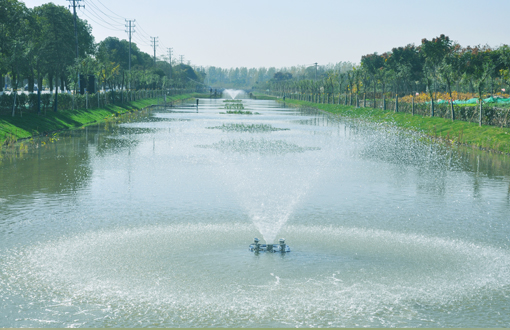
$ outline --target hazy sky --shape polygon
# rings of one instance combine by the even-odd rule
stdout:
[[[184,54],[184,61],[198,66],[245,67],[309,65],[315,62],[322,64],[344,61],[359,62],[362,55],[375,52],[382,53],[410,43],[420,44],[422,38],[430,39],[444,33],[463,46],[482,44],[493,46],[510,43],[508,24],[510,12],[510,0],[461,1],[435,0],[424,1],[402,0],[374,1],[312,0],[259,0],[255,1],[233,0],[187,0],[183,1],[159,0],[82,0],[86,8],[78,10],[78,16],[90,22],[97,42],[109,36],[127,39],[124,19],[137,19],[133,41],[145,52],[153,54],[149,37],[159,37],[158,55],[166,54],[169,47],[173,48],[173,58]],[[33,7],[49,2],[44,0],[25,0],[27,7]],[[68,7],[69,1],[60,0],[52,2]]]

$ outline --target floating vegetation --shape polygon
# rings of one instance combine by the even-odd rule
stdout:
[[[224,107],[224,109],[233,110],[231,109],[238,110],[243,110],[245,109],[242,103],[226,103]]]
[[[197,147],[211,149],[215,149],[224,152],[254,153],[269,154],[304,153],[302,152],[313,150],[321,150],[317,147],[301,147],[295,144],[287,142],[283,140],[267,140],[263,139],[257,140],[253,139],[249,140],[240,140],[230,140],[226,141],[222,140],[211,145],[197,145]]]
[[[249,111],[237,110],[229,110],[225,112],[220,112],[220,114],[236,114],[247,115],[251,115],[256,114],[254,115],[258,115],[261,113]]]
[[[241,103],[244,101],[240,100],[235,100],[236,99],[232,100],[225,100],[222,102],[237,103]]]
[[[222,126],[208,127],[206,128],[211,129],[220,129],[225,132],[248,132],[252,133],[277,131],[290,130],[287,128],[276,128],[271,125],[267,124],[252,124],[248,125],[244,124],[223,124]]]

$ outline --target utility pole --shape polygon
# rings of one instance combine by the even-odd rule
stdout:
[[[170,67],[170,78],[171,80],[172,66],[172,56],[173,48],[167,48],[168,52],[168,55]]]
[[[81,7],[85,8],[85,5],[81,6],[83,5],[76,4],[81,1],[83,0],[67,0],[71,3],[72,1],[72,4],[69,5],[69,9],[72,5],[73,8],[74,24],[75,39],[76,51],[76,56],[77,60],[79,56],[78,47],[78,43],[77,24],[77,20],[76,7],[81,8]]]
[[[74,28],[75,36],[76,56],[76,62],[78,62],[79,56],[78,42],[77,25],[77,18],[76,9],[77,5],[79,9],[82,6],[76,3],[82,0],[69,0],[67,1],[72,1],[73,13]],[[80,82],[80,74],[78,69],[76,71],[78,85]],[[73,111],[74,109],[74,104],[75,106],[74,99],[74,94],[73,97]],[[77,92],[77,88],[75,86],[75,92]],[[38,85],[38,89],[39,91],[39,87]],[[71,5],[70,3],[69,8]],[[83,7],[85,7],[84,4]]]
[[[131,79],[131,44],[132,34],[135,33],[134,26],[135,28],[134,22],[137,20],[127,20],[125,21],[129,24],[125,26],[129,29],[126,32],[128,33],[129,39],[129,60],[128,58],[129,66],[129,78],[128,87],[130,91],[131,89],[131,85],[130,87]]]
[[[184,55],[179,55],[180,59],[180,63],[183,64]]]
[[[154,48],[154,67],[156,64],[156,49],[159,37],[150,37],[151,39],[151,44]]]
[[[172,61],[171,60],[173,53],[173,48],[167,48],[169,61],[169,62],[171,66]]]
[[[315,82],[317,79],[317,67],[318,63],[314,63],[315,65]]]

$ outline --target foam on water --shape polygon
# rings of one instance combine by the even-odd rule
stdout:
[[[47,326],[53,317],[66,326],[100,327],[137,325],[142,326],[215,326],[219,327],[260,326],[431,326],[460,326],[486,324],[489,319],[467,313],[458,319],[450,317],[446,322],[440,317],[460,305],[477,307],[481,296],[491,295],[499,300],[498,292],[507,290],[510,283],[510,255],[508,251],[462,241],[360,228],[309,226],[286,226],[283,233],[292,237],[293,253],[288,255],[254,255],[246,251],[247,243],[244,239],[257,232],[251,225],[238,224],[201,224],[158,226],[87,233],[26,247],[8,250],[0,259],[1,276],[0,295],[8,302],[16,302],[16,295],[30,296],[31,304],[47,306],[30,313],[34,306],[20,305],[27,318],[16,320],[20,326]],[[430,313],[430,309],[437,309],[440,313]]]

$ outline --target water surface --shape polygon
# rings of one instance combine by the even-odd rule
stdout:
[[[0,167],[0,326],[5,327],[213,327],[504,327],[509,324],[510,288],[510,163],[508,157],[437,145],[426,138],[390,127],[342,119],[311,110],[288,108],[271,101],[244,100],[245,107],[258,115],[226,115],[222,100],[200,100],[198,111],[191,103],[170,109],[155,109],[145,115],[125,117],[123,121],[62,134],[57,141],[39,141],[18,156],[3,154]],[[292,249],[291,254],[252,254],[247,249],[255,236],[271,242],[284,236]]]

